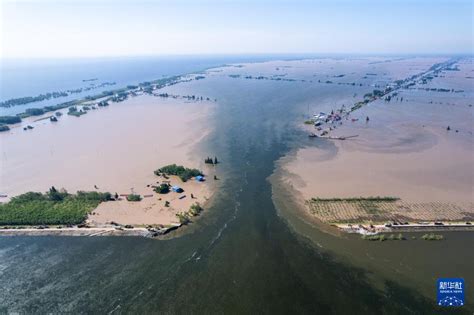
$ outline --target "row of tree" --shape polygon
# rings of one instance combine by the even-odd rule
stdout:
[[[209,157],[208,157],[203,161],[207,164],[218,164],[219,162],[217,158],[218,157],[214,157],[214,159],[213,159]]]

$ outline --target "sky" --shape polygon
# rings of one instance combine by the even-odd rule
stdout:
[[[144,0],[133,1],[119,0],[0,0],[1,27],[0,38],[0,52],[2,58],[49,58],[205,54],[296,54],[300,53],[379,54],[473,54],[473,0],[455,0],[312,0],[253,0]]]

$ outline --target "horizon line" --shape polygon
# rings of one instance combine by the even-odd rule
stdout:
[[[244,53],[187,53],[165,54],[142,54],[120,55],[76,56],[20,56],[16,57],[10,56],[0,56],[0,60],[23,60],[68,59],[91,59],[136,58],[159,57],[208,57],[213,56],[217,57],[238,56],[316,56],[368,56],[376,57],[395,56],[456,56],[465,57],[467,56],[474,57],[474,52],[396,52],[390,53],[384,52],[360,52],[356,53],[334,52],[273,52],[269,53],[263,52],[248,52]]]

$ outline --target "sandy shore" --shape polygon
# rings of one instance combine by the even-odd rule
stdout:
[[[166,226],[179,224],[176,214],[188,211],[191,205],[197,203],[205,207],[206,203],[211,196],[211,190],[210,185],[203,182],[197,182],[192,179],[184,183],[177,177],[171,176],[169,180],[171,185],[177,185],[185,191],[181,193],[171,192],[164,194],[159,194],[154,192],[150,186],[142,190],[144,198],[139,202],[135,202],[127,201],[124,196],[118,201],[101,203],[97,209],[90,214],[88,221],[93,226],[115,222],[124,225],[162,225]],[[165,179],[157,176],[155,181],[149,184],[158,185]],[[164,206],[166,202],[169,202],[169,207]],[[193,198],[190,197],[193,193]]]

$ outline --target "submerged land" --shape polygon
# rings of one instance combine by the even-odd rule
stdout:
[[[419,62],[411,59],[379,64],[367,64],[365,70],[375,76],[386,76],[381,82],[374,84],[374,91],[363,95],[363,101],[357,101],[358,95],[353,95],[354,102],[347,98],[336,105],[332,104],[306,120],[302,127],[313,141],[330,141],[331,150],[322,150],[317,147],[309,146],[297,150],[280,161],[281,173],[280,179],[295,191],[303,208],[316,220],[337,226],[345,231],[369,234],[378,232],[462,229],[471,230],[474,217],[474,161],[472,120],[474,91],[467,78],[473,70],[472,60],[468,58],[431,61],[423,60]]]
[[[98,108],[88,115],[65,115],[73,109],[78,113],[77,106],[62,109],[57,122],[50,121],[48,114],[35,118],[29,117],[12,127],[9,132],[1,134],[2,154],[1,198],[4,205],[0,205],[0,211],[6,210],[11,199],[15,202],[29,191],[40,193],[49,192],[52,185],[59,191],[69,192],[67,200],[77,200],[74,192],[108,193],[111,198],[104,198],[92,206],[83,204],[79,220],[46,220],[33,214],[43,208],[27,206],[35,211],[25,211],[24,215],[37,220],[12,220],[13,213],[0,216],[1,234],[54,235],[62,233],[66,235],[133,235],[154,236],[158,232],[162,234],[195,220],[208,203],[215,185],[214,180],[218,166],[205,163],[205,159],[209,154],[196,146],[211,132],[210,123],[214,101],[188,96],[183,98],[171,95],[149,95],[143,92],[135,97],[131,92],[127,97],[111,106],[103,106],[100,102],[88,106]],[[199,174],[192,172],[183,176],[153,172],[161,167],[174,163],[199,170]],[[157,192],[156,187],[165,184],[170,189],[165,193]],[[69,208],[61,207],[59,203],[56,207],[68,217]],[[180,192],[173,191],[172,186],[180,187]],[[204,175],[200,181],[196,180],[196,175]]]
[[[2,133],[2,197],[6,203],[10,197],[31,191],[45,192],[53,185],[71,191],[107,192],[116,197],[96,205],[80,223],[90,227],[115,228],[119,226],[171,228],[190,220],[185,215],[193,206],[206,204],[211,194],[210,182],[184,181],[175,176],[155,178],[151,171],[158,165],[175,163],[206,168],[210,179],[216,178],[212,160],[196,146],[211,130],[209,118],[217,100],[202,93],[187,94],[179,89],[181,85],[207,78],[232,80],[261,81],[290,84],[302,84],[306,90],[315,85],[338,88],[339,97],[298,106],[288,110],[300,110],[302,119],[294,124],[308,135],[311,143],[294,150],[278,162],[277,180],[287,186],[302,210],[317,221],[336,226],[345,231],[367,234],[397,230],[440,229],[471,229],[474,218],[473,187],[472,98],[474,91],[468,81],[473,70],[470,58],[455,58],[343,59],[280,61],[228,66],[186,76],[179,76],[133,85],[55,106],[29,109],[19,115],[0,117],[7,133]],[[184,193],[157,194],[156,187],[164,182],[169,186],[180,185]],[[329,149],[321,149],[318,143],[323,143]],[[50,140],[59,131],[61,135]]]
[[[23,118],[0,135],[2,172],[0,190],[4,201],[29,191],[47,193],[53,184],[59,192],[64,187],[74,200],[78,192],[110,192],[111,198],[88,211],[85,222],[89,227],[28,226],[0,231],[1,235],[30,236],[1,238],[2,278],[6,288],[0,296],[10,310],[74,311],[80,307],[85,311],[145,311],[180,312],[183,304],[222,314],[230,303],[244,313],[264,301],[277,312],[302,304],[301,309],[362,313],[372,309],[388,313],[437,313],[433,292],[437,277],[453,272],[453,262],[441,257],[461,257],[455,262],[456,272],[468,282],[473,280],[471,244],[474,236],[469,227],[457,228],[454,223],[465,224],[472,212],[469,197],[472,187],[471,91],[468,83],[470,59],[434,58],[357,57],[274,61],[230,65],[201,72],[203,79],[180,82],[148,93],[129,91],[125,99],[99,106],[102,99],[76,105],[77,117],[65,107],[55,123],[48,118],[56,112]],[[382,91],[391,84],[430,70],[434,65],[453,63],[432,78],[392,92],[399,94],[388,101]],[[147,236],[181,225],[179,215],[187,211],[192,224],[152,241],[138,237],[121,238],[105,237],[35,237],[40,235]],[[173,163],[203,172],[207,181],[199,183],[194,177],[183,183],[180,177],[154,172]],[[399,225],[408,222],[407,230],[396,229],[375,235],[344,234],[343,227]],[[336,113],[344,106],[350,116],[334,123],[328,121],[315,126],[315,115]],[[158,193],[164,180],[181,187],[185,192]],[[414,230],[415,223],[431,225],[435,231]],[[435,223],[452,224],[440,229]],[[216,155],[221,163],[210,164]],[[192,206],[198,202],[201,209]]]

